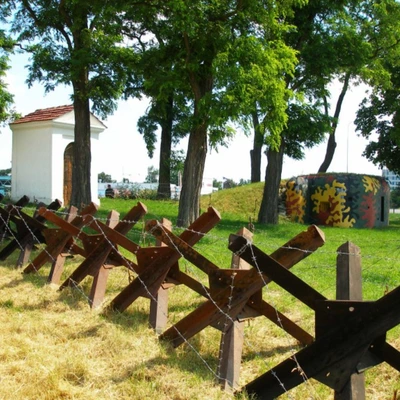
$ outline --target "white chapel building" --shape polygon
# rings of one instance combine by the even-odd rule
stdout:
[[[10,127],[12,132],[12,177],[11,198],[16,201],[24,195],[29,196],[30,200],[42,202],[48,204],[57,199],[62,201],[63,205],[69,204],[71,194],[72,158],[72,149],[74,138],[74,131],[75,119],[73,105],[61,106],[37,110],[11,123]],[[101,160],[99,159],[98,144],[100,134],[107,128],[98,118],[91,114],[90,124],[91,128],[91,189],[92,201],[99,204],[98,191],[98,182],[97,178]]]

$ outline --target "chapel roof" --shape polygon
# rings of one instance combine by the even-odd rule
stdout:
[[[33,112],[26,115],[12,122],[12,124],[18,124],[31,122],[35,122],[53,120],[58,118],[74,110],[74,105],[64,105],[62,106],[53,107],[42,109],[38,109]]]

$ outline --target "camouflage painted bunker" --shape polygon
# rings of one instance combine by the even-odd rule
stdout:
[[[387,226],[389,222],[390,187],[383,177],[349,173],[325,173],[299,176],[287,180],[286,197],[285,203],[287,215],[294,221],[303,223],[330,226],[343,227],[369,228]]]

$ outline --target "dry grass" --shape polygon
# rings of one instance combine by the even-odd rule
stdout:
[[[215,372],[217,368],[220,333],[212,328],[205,329],[186,344],[175,349],[159,341],[157,336],[148,326],[149,300],[139,299],[122,314],[89,310],[85,293],[89,293],[90,279],[85,279],[80,289],[60,291],[46,284],[47,265],[36,275],[24,275],[14,269],[15,257],[0,264],[0,333],[2,340],[0,351],[0,399],[24,400],[29,399],[167,399],[232,399],[232,395],[223,392],[216,382]],[[296,268],[296,273],[329,298],[334,298],[334,262],[336,248],[346,240],[352,240],[359,245],[367,256],[364,260],[367,296],[372,299],[380,297],[387,285],[391,288],[400,281],[400,267],[393,260],[400,259],[397,248],[398,224],[386,231],[337,230],[326,229],[327,243],[323,251],[312,256]],[[244,385],[299,350],[296,341],[274,325],[261,317],[245,324],[245,343],[239,384]],[[367,400],[393,399],[393,392],[400,387],[400,373],[384,363],[366,372]],[[308,331],[313,332],[314,314],[287,297],[272,284],[263,297]],[[224,222],[228,227],[213,232],[202,240],[201,252],[219,266],[226,267],[231,255],[226,248],[227,236],[239,228],[234,220]],[[305,228],[291,224],[283,224],[275,229],[257,227],[255,243],[271,251]],[[169,324],[178,321],[204,300],[180,286],[171,289]],[[282,399],[333,399],[333,391],[313,379],[281,396]],[[128,284],[126,270],[115,268],[110,276],[105,305]],[[399,328],[388,333],[389,342],[400,349]],[[79,258],[68,260],[64,278],[79,265]],[[230,212],[231,201],[220,198],[219,210],[226,201],[226,214]],[[255,187],[245,195],[250,204]],[[385,253],[379,252],[384,242]],[[390,256],[390,265],[384,262]]]
[[[156,335],[147,325],[148,301],[144,300],[138,301],[127,313],[106,317],[97,312],[90,311],[84,296],[79,290],[66,290],[60,293],[56,288],[44,284],[44,278],[39,276],[22,276],[20,272],[6,267],[0,267],[0,333],[2,340],[0,351],[0,399],[15,399],[150,399],[156,398],[171,399],[226,399],[232,397],[223,393],[207,371],[200,367],[201,361],[186,349],[171,350],[168,345],[160,343]]]
[[[0,268],[0,333],[2,340],[0,351],[0,399],[65,399],[151,399],[156,398],[180,400],[187,399],[232,399],[231,395],[222,391],[216,383],[215,377],[206,365],[216,372],[220,334],[212,328],[207,328],[185,345],[174,350],[164,343],[160,343],[156,335],[147,325],[148,301],[144,299],[137,301],[125,312],[121,314],[90,311],[84,294],[88,288],[84,285],[81,290],[70,289],[60,292],[54,287],[47,285],[43,275],[24,276],[18,271],[7,266]],[[294,340],[286,335],[279,328],[259,318],[246,324],[246,335],[241,372],[241,384],[243,385],[277,364],[298,349]],[[399,373],[384,364],[367,372],[367,399],[391,399],[395,388],[399,387]],[[333,399],[332,390],[312,380],[282,396],[281,399]],[[171,295],[171,322],[181,318],[200,301],[178,286]],[[121,270],[115,270],[107,302],[125,281],[125,273]],[[307,322],[298,310],[288,315],[303,325],[312,325],[311,318]],[[400,341],[397,337],[390,341],[399,348]]]

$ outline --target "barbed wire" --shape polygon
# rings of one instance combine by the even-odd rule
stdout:
[[[216,303],[210,293],[208,288],[200,282],[206,294],[206,298],[212,302],[224,319],[224,328],[226,327],[228,323],[234,324],[235,320],[230,315],[234,290],[235,274],[231,274],[230,294],[228,297],[228,303],[223,309]],[[76,239],[83,241],[84,230],[92,224],[96,224],[96,230],[105,240],[113,251],[117,252],[126,262],[129,265],[130,260],[121,253],[113,241],[109,239],[106,233],[98,222],[110,220],[106,218],[93,217],[92,222],[87,224],[80,229]],[[221,379],[219,367],[216,372],[200,353],[174,325],[174,328],[179,336],[205,365],[208,370],[218,379]],[[372,262],[362,271],[371,269],[379,263],[394,261],[399,262],[398,258],[388,257],[384,257],[380,255],[361,255],[357,253],[357,255]],[[289,246],[285,247],[281,248],[303,252],[308,255],[317,252],[324,255],[334,256],[343,255],[354,256],[356,253],[349,253],[341,251],[323,251],[319,250],[315,251],[310,251]],[[315,396],[318,396],[316,391],[311,382],[304,373],[295,356],[295,346],[289,346],[292,359],[295,361],[297,370],[305,382],[309,385]],[[226,244],[226,239],[213,233],[197,232],[189,229],[189,231],[202,237],[206,237],[214,244],[223,240]],[[140,238],[139,243],[145,243],[146,239],[153,231],[147,232],[135,230],[130,230],[130,234]],[[26,228],[32,235],[34,243],[41,244],[41,242],[32,230],[22,214],[17,211],[17,215],[24,223]],[[270,241],[258,241],[263,235],[257,236],[257,243],[259,248],[275,249],[280,246],[276,246]],[[140,273],[136,276],[145,290],[148,297],[153,301],[157,303],[157,299],[146,285],[146,284],[140,277]],[[308,269],[335,268],[335,265],[310,264],[312,265],[303,266],[303,271]],[[12,238],[18,241],[13,232],[8,226],[10,222],[9,217],[6,221],[0,214],[0,220]],[[258,353],[257,346],[249,341],[247,337],[243,337],[247,345],[264,361],[266,366],[268,366],[261,354]],[[90,303],[90,299],[84,292],[78,283],[72,280],[71,284],[75,289],[80,291],[86,300]],[[253,262],[266,288],[267,283],[262,272],[257,263],[257,259],[254,257]],[[193,269],[192,264],[186,260],[185,265],[189,272],[193,275],[197,275],[198,270]],[[287,392],[282,381],[272,368],[272,374],[285,392]],[[279,315],[278,308],[273,305],[278,323],[283,331],[283,325]],[[219,355],[219,366],[223,356],[223,348],[221,345]],[[156,227],[160,227],[168,237],[168,231],[164,228],[162,224],[158,223]],[[181,252],[177,246],[174,248],[185,261],[185,256]],[[66,216],[69,213],[62,211],[51,211],[55,213]],[[73,255],[73,245],[71,241],[71,246],[65,250]],[[122,220],[118,222],[135,223],[143,222],[142,220],[136,221],[128,221]],[[221,336],[221,343],[224,343],[225,335],[225,328]],[[55,263],[56,259],[49,253],[47,253],[51,261]],[[285,337],[290,344],[291,335],[285,333]],[[252,242],[248,241],[245,245],[252,250]],[[323,289],[322,293],[331,290],[332,286]],[[22,244],[18,243],[20,250],[24,250]],[[182,228],[175,227],[176,230],[182,231]],[[392,243],[399,243],[393,239]],[[400,250],[398,244],[396,250]],[[214,251],[211,256],[215,257]],[[232,225],[228,227],[232,230]],[[46,251],[46,247],[44,247],[43,251]]]

